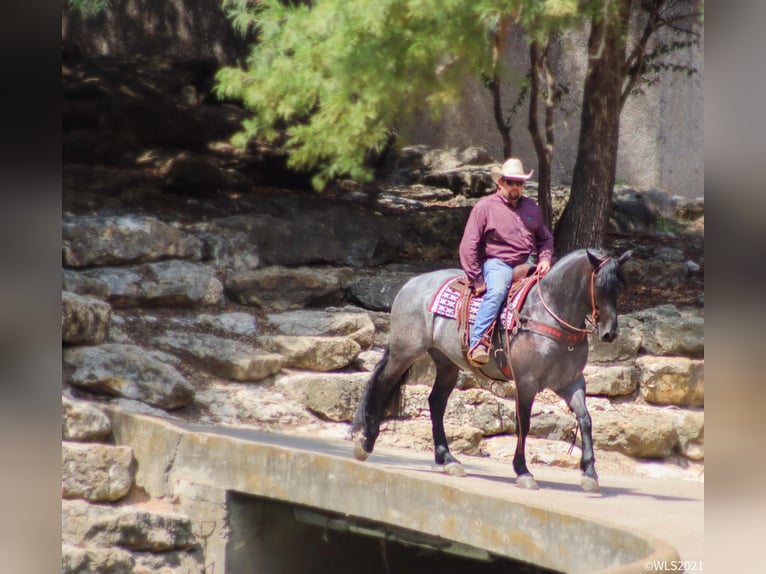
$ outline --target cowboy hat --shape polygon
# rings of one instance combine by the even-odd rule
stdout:
[[[506,160],[501,167],[493,166],[491,170],[491,179],[497,184],[501,178],[505,178],[525,181],[529,179],[535,171],[533,170],[525,174],[522,163],[518,158],[511,158]]]

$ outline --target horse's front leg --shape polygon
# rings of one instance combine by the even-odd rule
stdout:
[[[514,469],[517,475],[517,484],[520,488],[529,489],[539,489],[536,481],[526,465],[525,452],[525,446],[526,438],[529,432],[531,419],[531,412],[536,390],[529,385],[517,383],[516,406],[517,445],[513,460]]]
[[[441,466],[446,474],[454,476],[466,476],[462,465],[449,451],[443,420],[448,399],[456,384],[459,372],[459,368],[442,353],[434,348],[429,353],[436,364],[437,374],[432,390],[429,396],[429,405],[435,451],[435,461],[437,465]]]
[[[595,469],[595,458],[592,437],[592,421],[586,405],[585,382],[584,378],[581,374],[575,382],[558,393],[567,403],[577,418],[582,437],[582,455],[580,465],[582,471],[581,480],[581,486],[585,491],[594,492],[599,491],[598,476]]]

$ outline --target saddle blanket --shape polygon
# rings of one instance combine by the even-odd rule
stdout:
[[[457,304],[461,293],[450,285],[459,276],[455,276],[447,280],[440,288],[435,295],[429,307],[429,311],[437,315],[453,319],[457,319]],[[501,320],[505,329],[511,329],[513,326],[513,317],[512,310],[517,306],[519,301],[526,289],[521,289],[514,296],[509,305],[503,307],[500,313]],[[483,300],[483,296],[472,298],[469,310],[469,323],[473,324],[480,305]]]

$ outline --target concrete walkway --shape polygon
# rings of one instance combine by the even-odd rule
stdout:
[[[170,495],[168,484],[182,480],[323,509],[408,528],[558,570],[573,572],[605,572],[678,571],[677,561],[703,563],[704,484],[692,482],[600,475],[600,493],[586,493],[579,488],[579,471],[531,466],[541,490],[529,491],[516,487],[512,465],[477,457],[460,457],[468,476],[462,478],[446,476],[432,462],[430,453],[380,447],[364,463],[354,460],[352,442],[314,439],[246,430],[184,424],[142,416],[113,413],[116,442],[133,446],[140,470],[137,479],[149,491]],[[157,475],[165,476],[165,486],[159,485]]]

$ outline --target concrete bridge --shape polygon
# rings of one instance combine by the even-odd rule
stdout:
[[[681,561],[687,561],[692,569],[703,560],[704,484],[617,476],[601,476],[601,493],[587,494],[579,488],[579,471],[541,467],[532,468],[541,487],[537,492],[517,489],[511,464],[463,456],[467,478],[448,477],[434,467],[431,454],[379,447],[364,464],[353,459],[351,442],[310,439],[239,429],[207,427],[112,411],[111,415],[116,443],[132,446],[138,464],[136,482],[152,496],[173,498],[204,532],[206,572],[340,572],[324,562],[318,551],[329,538],[328,532],[360,535],[368,540],[396,541],[480,560],[507,558],[537,565],[539,572],[558,571],[571,573],[678,571]],[[374,556],[360,556],[355,568],[369,574],[380,571],[373,568]],[[318,526],[324,534],[315,542],[307,533]],[[343,553],[353,555],[352,545],[344,542]]]

